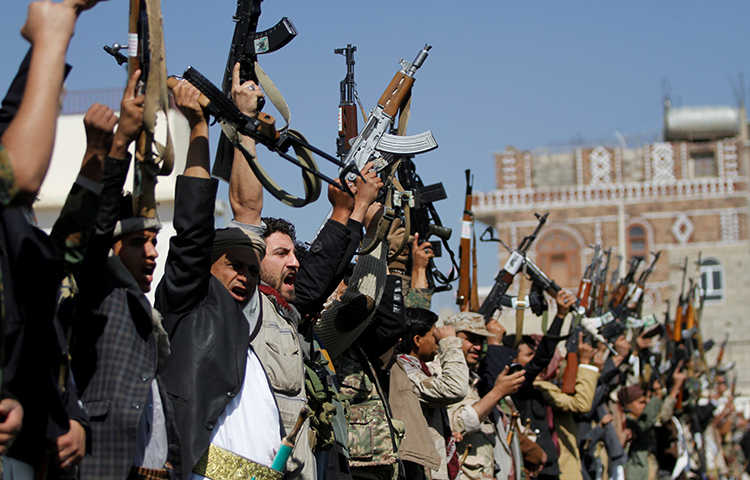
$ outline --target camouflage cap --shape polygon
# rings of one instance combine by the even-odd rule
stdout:
[[[496,336],[486,329],[483,315],[471,312],[460,312],[449,317],[443,321],[445,326],[451,326],[455,329],[456,333],[461,332],[468,332],[487,337],[492,337]]]

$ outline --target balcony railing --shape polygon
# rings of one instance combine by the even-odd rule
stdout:
[[[650,183],[640,182],[561,187],[550,187],[531,189],[496,190],[491,192],[478,192],[474,194],[474,212],[479,214],[505,210],[514,210],[521,207],[542,206],[554,207],[633,202],[670,197],[679,199],[715,197],[720,196],[733,196],[740,192],[746,192],[746,177],[735,177],[733,178],[705,178],[690,180],[679,180],[668,183]]]

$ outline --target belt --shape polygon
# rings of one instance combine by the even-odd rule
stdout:
[[[136,466],[132,466],[128,476],[126,480],[148,480],[169,479],[170,475],[169,471],[165,468],[158,469],[154,469]]]
[[[252,461],[246,458],[224,449],[211,443],[206,451],[199,460],[193,469],[193,473],[203,476],[212,480],[224,480],[247,479],[255,478],[257,480],[282,480],[283,473]]]

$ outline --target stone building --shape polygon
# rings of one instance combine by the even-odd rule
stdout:
[[[653,258],[652,252],[662,251],[656,270],[647,280],[643,314],[654,313],[662,320],[669,299],[673,317],[681,287],[684,261],[688,258],[687,279],[699,279],[707,293],[701,326],[704,337],[721,343],[728,331],[730,337],[724,359],[742,364],[750,361],[750,324],[745,317],[744,292],[750,291],[750,250],[747,122],[743,108],[715,107],[670,108],[666,105],[664,141],[632,147],[599,145],[552,150],[541,148],[523,152],[511,147],[495,155],[497,190],[475,193],[473,209],[477,220],[495,227],[496,235],[515,246],[538,225],[532,212],[549,212],[547,223],[530,251],[538,266],[565,288],[575,292],[585,268],[591,260],[594,243],[613,248],[612,268],[617,268],[615,253],[621,257],[620,276],[627,270],[626,261],[636,255],[645,257],[647,265]],[[740,370],[740,386],[750,387],[750,372]],[[501,246],[499,261],[501,267],[510,254]],[[711,365],[719,348],[708,353]]]

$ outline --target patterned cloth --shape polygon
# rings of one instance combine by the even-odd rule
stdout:
[[[0,144],[0,208],[4,208],[10,205],[18,194],[19,190],[9,156],[6,149]]]
[[[376,478],[390,479],[398,477],[398,446],[394,444],[394,440],[403,437],[404,430],[402,422],[393,419],[388,407],[380,395],[376,377],[372,374],[373,370],[358,345],[352,345],[341,357],[337,371],[341,384],[341,393],[350,403],[348,438],[350,457],[350,466],[354,475],[371,478],[373,473]]]

